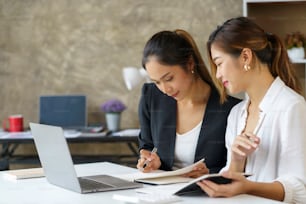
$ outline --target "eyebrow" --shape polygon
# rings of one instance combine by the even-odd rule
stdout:
[[[170,72],[169,72],[165,74],[159,79],[160,80],[161,80],[170,74]],[[150,78],[151,80],[157,82],[158,80],[157,80]]]

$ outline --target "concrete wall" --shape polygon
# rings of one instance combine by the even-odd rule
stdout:
[[[127,91],[122,78],[122,68],[128,66],[140,67],[142,50],[146,41],[155,33],[162,30],[172,30],[179,28],[189,31],[194,37],[203,55],[206,59],[205,43],[211,31],[228,18],[242,15],[242,0],[104,0],[0,0],[0,120],[11,114],[23,114],[26,127],[29,121],[38,122],[38,99],[39,95],[66,94],[86,94],[88,99],[89,123],[104,122],[104,116],[99,108],[100,104],[109,99],[114,98],[121,99],[129,108],[122,113],[122,128],[138,127],[137,108],[141,85],[132,91]]]

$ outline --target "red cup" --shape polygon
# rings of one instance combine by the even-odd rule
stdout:
[[[5,131],[12,132],[22,132],[23,130],[23,116],[21,115],[12,115],[10,116],[3,121],[3,128]],[[9,127],[7,127],[7,122],[9,123]]]

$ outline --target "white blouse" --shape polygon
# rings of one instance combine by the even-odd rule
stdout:
[[[259,107],[261,111],[259,122],[254,132],[258,129],[257,136],[260,137],[260,143],[258,149],[251,155],[247,159],[245,172],[254,174],[247,179],[260,182],[272,182],[276,180],[282,183],[285,190],[285,196],[284,201],[290,203],[306,203],[306,112],[306,104],[304,98],[285,85],[278,76],[274,81],[262,100]],[[227,165],[221,171],[228,169],[231,161],[231,146],[236,136],[242,132],[246,124],[247,114],[247,106],[249,99],[247,99],[238,104],[232,109],[228,119],[228,124],[226,132],[226,145],[228,152]]]
[[[202,124],[202,121],[191,130],[183,134],[180,134],[176,133],[175,153],[174,154],[174,169],[181,168],[185,167],[194,163],[194,160],[197,143],[199,136]]]

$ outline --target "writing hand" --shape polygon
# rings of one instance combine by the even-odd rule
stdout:
[[[159,157],[157,153],[153,151],[153,152],[143,149],[141,150],[140,151],[140,157],[137,164],[137,168],[143,172],[145,173],[150,171],[159,169],[161,165],[161,162]]]

